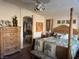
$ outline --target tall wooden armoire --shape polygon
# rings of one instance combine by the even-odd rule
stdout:
[[[2,56],[8,55],[14,53],[18,51],[20,51],[20,27],[0,27],[0,55],[2,59],[4,57]]]

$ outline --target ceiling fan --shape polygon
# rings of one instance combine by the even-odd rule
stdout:
[[[34,11],[43,11],[47,8],[45,8],[45,4],[49,3],[51,1],[49,0],[21,0],[24,1],[26,3],[34,4]]]
[[[37,11],[43,11],[47,8],[45,8],[45,4],[49,3],[50,0],[34,0],[35,2],[35,6],[34,10]]]

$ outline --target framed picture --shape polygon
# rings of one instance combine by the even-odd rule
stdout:
[[[59,20],[57,20],[57,24],[61,24],[61,21]]]
[[[50,29],[50,20],[46,20],[46,31],[49,31]]]
[[[36,22],[36,32],[43,32],[43,23],[41,22]]]
[[[76,19],[74,19],[73,22],[73,24],[76,24]]]
[[[61,20],[63,25],[64,23],[65,25],[65,20]]]
[[[70,20],[66,20],[66,24],[69,24],[70,22]]]

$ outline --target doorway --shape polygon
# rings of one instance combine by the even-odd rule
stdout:
[[[30,45],[31,45],[32,39],[32,30],[33,18],[31,17],[26,16],[24,17],[23,18],[23,46],[26,47]]]

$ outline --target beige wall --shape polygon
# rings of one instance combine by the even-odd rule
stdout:
[[[61,16],[63,17],[54,18],[53,22],[53,26],[54,28],[60,25],[68,25],[69,27],[69,25],[65,23],[66,24],[57,24],[57,20],[69,20],[69,17],[68,19],[69,16],[65,17]],[[78,29],[79,28],[79,24],[78,26],[79,22],[78,17],[74,16],[73,15],[73,19],[76,19],[76,24],[71,25],[74,27],[72,28]]]
[[[33,20],[34,18],[33,23],[34,21],[33,26],[33,38],[40,37],[41,32],[36,32],[36,22],[43,22],[43,26],[44,24],[43,29],[44,27],[43,31],[45,31],[45,18],[42,16],[34,13],[26,9],[15,6],[17,5],[10,4],[0,0],[0,20],[3,19],[4,20],[8,20],[12,21],[12,17],[16,15],[18,19],[18,25],[21,26],[21,48],[23,48],[23,18],[24,16],[28,16],[32,17],[33,14]],[[36,35],[36,33],[37,33],[37,34]]]

